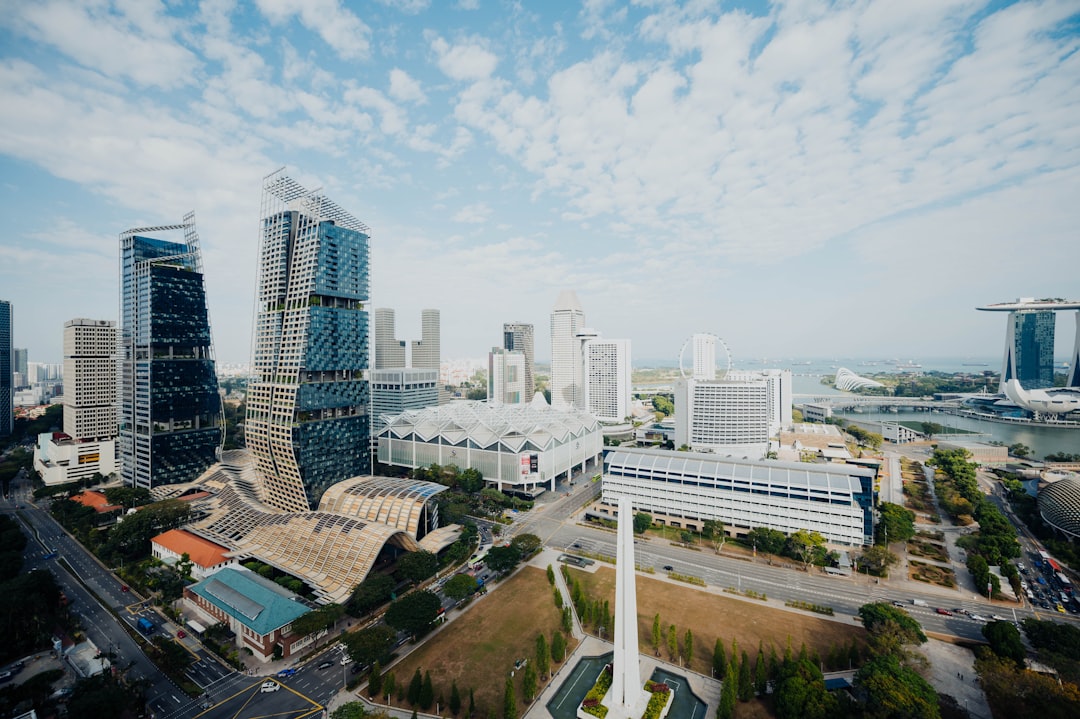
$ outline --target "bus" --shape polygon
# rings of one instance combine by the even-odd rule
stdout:
[[[1058,572],[1056,576],[1058,580],[1061,584],[1065,592],[1071,594],[1073,589],[1071,581],[1062,573]]]

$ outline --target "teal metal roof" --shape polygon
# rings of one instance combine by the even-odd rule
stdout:
[[[297,596],[274,583],[248,570],[231,568],[223,568],[205,580],[188,588],[259,635],[266,635],[311,611]]]

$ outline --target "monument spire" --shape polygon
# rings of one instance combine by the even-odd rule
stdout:
[[[636,566],[634,553],[633,510],[631,499],[623,496],[618,503],[618,516],[615,613],[613,672],[611,689],[607,699],[609,719],[639,719],[646,706],[646,693],[641,685],[638,648],[638,628],[636,604]]]

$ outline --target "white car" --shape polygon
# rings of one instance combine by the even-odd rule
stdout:
[[[345,653],[340,660],[340,665],[344,666],[349,664],[354,661],[352,657]]]
[[[260,692],[265,693],[278,691],[281,685],[274,681],[266,681],[261,685]]]
[[[977,614],[972,613],[968,615],[972,620],[982,622],[987,622],[990,620],[987,618]]]

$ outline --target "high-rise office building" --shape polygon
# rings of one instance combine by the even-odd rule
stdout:
[[[736,381],[765,381],[767,388],[767,417],[770,436],[776,434],[782,427],[790,427],[793,421],[792,409],[793,405],[792,384],[792,374],[790,370],[772,369],[742,371],[734,370],[727,372],[725,379]]]
[[[390,308],[375,308],[374,313],[374,369],[406,368],[406,342],[396,339],[395,318],[395,311]]]
[[[115,322],[79,318],[65,322],[63,336],[64,358],[64,433],[76,440],[113,439],[117,432],[117,330]]]
[[[199,241],[193,213],[189,213],[182,224],[134,229],[121,233],[121,302],[119,454],[123,481],[128,485],[146,487],[190,481],[215,462],[222,437],[221,403],[216,379]],[[145,235],[182,232],[182,241],[169,241]]]
[[[0,436],[7,436],[11,434],[14,428],[14,375],[12,363],[13,356],[12,347],[13,321],[13,311],[11,303],[0,299]]]
[[[370,371],[371,409],[371,435],[373,436],[386,425],[382,418],[386,415],[396,415],[408,410],[417,410],[439,405],[439,371],[434,369],[412,368],[400,368],[377,369]]]
[[[368,228],[320,192],[310,192],[280,171],[264,179],[260,228],[260,269],[256,300],[255,380],[249,387],[245,434],[269,504],[287,511],[305,511],[317,505],[324,491],[336,482],[370,472],[369,389],[364,373],[368,369],[369,331],[367,308],[369,285]]]
[[[488,402],[500,404],[518,404],[532,401],[532,394],[527,392],[526,373],[526,361],[524,353],[493,346],[488,358]]]
[[[692,378],[702,380],[716,380],[716,336],[708,333],[697,333],[691,337],[693,360]]]
[[[680,379],[675,382],[675,447],[687,446],[694,451],[707,451],[759,458],[766,454],[771,433],[769,423],[769,383],[763,378],[748,380],[708,380]]]
[[[551,373],[550,382],[551,406],[558,409],[584,408],[583,367],[579,334],[584,327],[585,319],[584,312],[575,292],[571,290],[563,290],[558,297],[551,315]]]
[[[594,337],[583,343],[585,403],[585,409],[602,422],[623,422],[630,414],[631,392],[631,340],[608,340]]]
[[[14,385],[17,389],[30,386],[30,380],[28,372],[28,350],[24,348],[15,348],[12,355],[13,371],[16,377]]]
[[[412,341],[411,346],[411,367],[421,369],[433,369],[437,371],[440,369],[441,355],[440,320],[440,311],[436,309],[423,309],[421,313],[421,339]]]
[[[523,401],[531,401],[533,395],[536,391],[534,369],[534,328],[532,324],[526,323],[504,323],[503,328],[504,341],[503,348],[507,350],[521,352],[524,357],[524,392]]]

